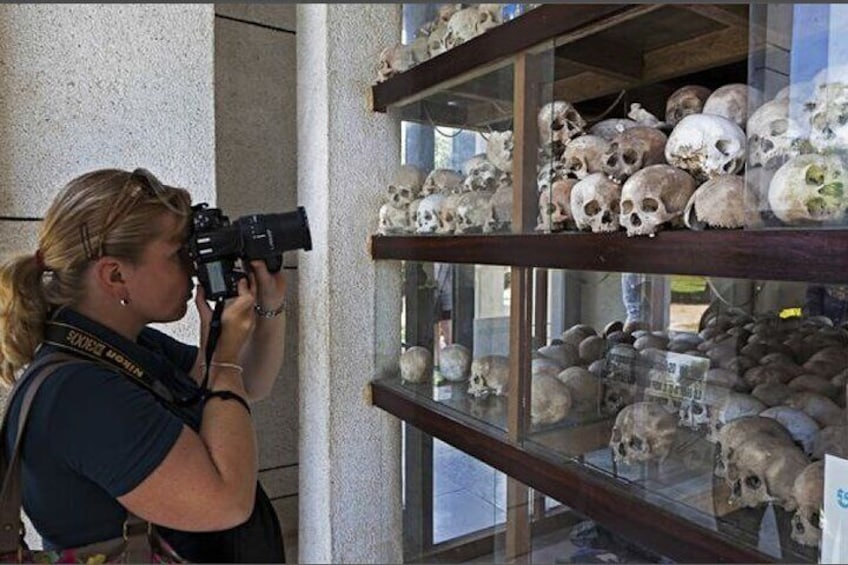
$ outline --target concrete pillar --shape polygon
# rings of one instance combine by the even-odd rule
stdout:
[[[375,229],[381,194],[400,158],[399,126],[393,118],[369,111],[367,99],[381,49],[400,39],[400,5],[301,4],[297,9],[297,41],[298,197],[309,213],[314,249],[299,258],[300,313],[299,362],[300,387],[300,502],[299,563],[401,562],[400,427],[396,419],[369,405],[368,383],[396,365],[401,335],[400,265],[396,262],[373,263],[368,256],[367,239]]]
[[[278,213],[292,210],[297,206],[296,63],[296,6],[292,4],[215,4],[215,123],[217,186],[217,203],[232,220],[249,213]],[[284,363],[270,398],[256,405],[254,414],[259,442],[259,477],[280,517],[289,563],[297,560],[298,502],[298,396],[297,356],[298,326],[297,251],[284,255],[290,313],[287,318]]]

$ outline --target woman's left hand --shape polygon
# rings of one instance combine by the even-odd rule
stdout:
[[[250,261],[250,275],[252,279],[251,286],[256,289],[256,299],[261,308],[265,310],[274,310],[280,307],[286,298],[286,279],[282,268],[276,273],[270,273],[263,259]]]

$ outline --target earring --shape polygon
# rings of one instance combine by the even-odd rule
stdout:
[[[129,300],[125,298],[121,298],[119,302],[120,302],[121,306],[125,307],[129,304]]]

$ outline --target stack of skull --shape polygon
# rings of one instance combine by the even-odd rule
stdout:
[[[441,168],[434,169],[426,175],[416,166],[407,164],[400,167],[390,182],[379,215],[377,232],[383,235],[400,234],[464,234],[509,231],[511,224],[512,202],[512,167],[513,133],[509,130],[501,132],[495,131],[488,136],[486,153],[475,155],[464,163],[462,172]]]
[[[406,45],[399,43],[384,49],[380,53],[377,71],[377,82],[381,82],[397,74],[408,70],[416,65],[435,57],[503,23],[501,4],[474,4],[470,5],[454,4],[439,5],[437,17],[420,28],[416,33],[416,38]]]

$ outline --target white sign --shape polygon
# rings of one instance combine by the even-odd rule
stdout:
[[[825,459],[824,492],[823,497],[823,510],[821,514],[822,540],[820,563],[848,563],[848,460],[826,454]]]

